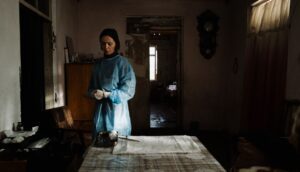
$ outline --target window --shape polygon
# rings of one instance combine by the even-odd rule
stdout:
[[[157,67],[158,63],[157,56],[157,46],[155,45],[150,45],[149,50],[149,77],[150,81],[154,81],[157,80]]]
[[[251,14],[250,21],[250,33],[255,33],[269,31],[279,29],[284,27],[288,25],[290,9],[290,0],[257,0],[256,2],[252,4]]]

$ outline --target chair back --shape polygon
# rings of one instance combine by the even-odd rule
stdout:
[[[291,129],[291,133],[289,137],[289,140],[290,142],[294,147],[299,154],[300,152],[300,105],[295,112],[293,114],[293,124]]]
[[[53,109],[50,110],[51,115],[53,118],[57,128],[72,128],[74,123],[71,112],[69,108],[65,106],[61,107]]]
[[[65,129],[72,128],[73,128],[74,121],[73,120],[71,112],[66,106],[61,106],[63,107],[52,108],[54,109],[48,109],[42,112],[40,126],[39,130],[45,135],[52,135],[56,133],[57,131],[57,129],[62,129],[67,128]]]

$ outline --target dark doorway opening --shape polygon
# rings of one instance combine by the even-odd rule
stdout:
[[[150,50],[152,47],[152,52],[155,48],[156,55],[155,64],[151,66],[151,59],[150,59],[149,72],[151,74],[151,68],[155,68],[155,77],[150,78],[150,128],[176,128],[177,126],[178,110],[179,106],[178,91],[178,77],[179,73],[178,66],[179,61],[178,57],[179,57],[178,51],[179,45],[178,43],[179,39],[179,32],[175,30],[169,30],[157,29],[150,32],[150,37],[149,41],[150,45]],[[151,55],[151,50],[150,51],[149,58],[152,58]]]
[[[175,16],[135,16],[127,18],[127,30],[128,38],[126,41],[126,54],[132,62],[136,70],[137,80],[137,85],[135,98],[131,105],[134,109],[132,115],[137,118],[133,120],[133,123],[140,128],[155,129],[169,128],[174,129],[180,129],[182,125],[181,92],[181,51],[182,41],[181,37],[182,27],[182,18]]]
[[[20,5],[20,22],[21,62],[21,71],[20,75],[21,77],[20,81],[21,85],[21,119],[24,126],[24,129],[29,130],[34,126],[38,125],[41,112],[45,109],[45,100],[44,67],[44,27],[48,27],[51,26],[48,21],[41,17],[31,10],[21,4]]]

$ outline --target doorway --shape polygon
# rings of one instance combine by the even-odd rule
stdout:
[[[182,21],[181,17],[147,16],[141,17],[127,17],[127,34],[133,39],[126,42],[128,51],[126,53],[129,58],[133,60],[133,65],[137,70],[138,79],[142,84],[137,84],[137,90],[141,90],[135,98],[139,102],[147,102],[139,109],[144,109],[144,111],[139,111],[138,115],[140,116],[145,111],[148,119],[147,124],[151,129],[158,128],[180,128],[181,124],[181,66],[181,26]]]
[[[179,48],[179,39],[180,33],[178,30],[168,29],[166,27],[158,29],[152,30],[151,29],[150,34],[149,44],[150,42],[149,51],[149,69],[150,91],[150,128],[177,128],[177,120],[180,116],[179,110],[178,87],[180,71],[179,56],[180,54],[178,50]]]
[[[30,131],[32,127],[38,125],[41,117],[41,113],[45,108],[45,85],[48,83],[44,81],[48,76],[44,74],[52,73],[51,67],[49,72],[45,72],[45,66],[52,65],[51,33],[51,22],[38,15],[38,14],[24,6],[25,5],[20,4],[20,32],[21,54],[21,68],[20,72],[21,94],[21,119],[25,129]]]

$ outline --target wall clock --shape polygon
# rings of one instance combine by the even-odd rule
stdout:
[[[199,33],[199,37],[200,39],[199,43],[200,53],[205,57],[203,58],[209,59],[215,54],[216,50],[217,43],[216,40],[217,32],[219,29],[218,23],[219,19],[219,17],[209,10],[207,10],[198,16],[197,17],[197,23],[198,21],[197,29]]]

